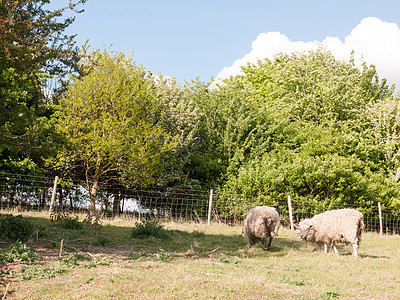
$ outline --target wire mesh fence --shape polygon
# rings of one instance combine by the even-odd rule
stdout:
[[[213,222],[218,222],[233,225],[240,225],[251,208],[258,205],[263,205],[275,207],[281,217],[282,225],[290,226],[288,198],[271,199],[267,196],[248,196],[228,194],[218,190],[213,192],[211,198],[209,190],[194,190],[175,188],[155,188],[139,189],[108,185],[98,190],[96,201],[96,210],[103,217],[123,216],[129,218],[163,219],[181,221],[188,221],[200,223],[206,222],[208,218]],[[89,211],[90,197],[86,187],[82,182],[65,182],[54,189],[54,178],[37,177],[14,174],[0,175],[0,209],[4,211],[49,211],[53,191],[55,200],[53,212],[87,213]],[[291,199],[293,220],[298,222],[306,218],[310,218],[316,214],[330,209],[349,208],[354,208],[364,213],[364,221],[367,231],[380,231],[380,221],[377,205],[364,206],[348,205],[341,205],[333,202],[327,203],[316,201],[306,201],[299,199]],[[400,234],[400,217],[392,211],[383,208],[382,213],[383,232],[387,234]]]

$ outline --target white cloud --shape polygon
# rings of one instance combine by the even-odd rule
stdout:
[[[250,62],[254,63],[259,59],[267,58],[272,59],[276,54],[281,52],[289,54],[295,52],[300,52],[317,49],[319,45],[323,46],[334,54],[336,58],[348,61],[352,50],[355,52],[355,61],[360,63],[361,59],[368,64],[374,64],[378,72],[379,78],[386,78],[389,84],[396,84],[396,88],[400,89],[400,30],[397,24],[385,22],[377,18],[369,17],[362,20],[350,33],[343,43],[338,37],[326,37],[322,42],[318,41],[308,42],[296,41],[292,41],[286,36],[278,32],[260,33],[256,40],[252,42],[252,50],[243,57],[235,61],[232,65],[221,70],[216,77],[217,81],[240,73],[240,67]]]

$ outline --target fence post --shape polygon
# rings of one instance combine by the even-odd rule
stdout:
[[[292,211],[291,198],[289,194],[288,197],[288,205],[289,213],[290,225],[290,229],[293,230],[294,230],[293,220]]]
[[[63,255],[63,245],[64,239],[62,239],[60,245],[59,257],[62,257]]]
[[[382,217],[381,204],[382,203],[378,202],[379,218],[379,223],[380,229],[379,233],[382,238],[383,232],[383,226]]]
[[[58,178],[58,176],[55,176],[54,184],[52,192],[51,201],[49,211],[49,215],[51,215],[53,213],[54,209],[54,204],[56,193]]]
[[[209,201],[208,217],[208,225],[210,225],[211,217],[212,206],[213,194],[213,189],[210,190]]]

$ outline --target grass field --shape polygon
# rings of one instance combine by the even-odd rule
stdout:
[[[45,215],[28,215],[40,230],[27,242],[40,256],[32,263],[0,263],[0,274],[1,278],[0,295],[4,294],[7,287],[6,299],[235,299],[400,299],[400,236],[380,236],[374,233],[364,233],[358,258],[351,256],[352,247],[342,245],[337,248],[341,255],[337,256],[332,252],[326,255],[319,246],[303,242],[290,230],[281,227],[279,235],[273,242],[270,253],[263,251],[260,243],[251,248],[245,242],[241,233],[242,229],[221,224],[213,225],[169,222],[162,224],[168,235],[167,239],[152,237],[131,238],[131,232],[136,222],[120,219],[103,222],[103,227],[99,230],[88,229],[72,230],[53,225]],[[59,253],[62,238],[65,252],[60,259]],[[0,244],[2,253],[7,250],[7,245]]]

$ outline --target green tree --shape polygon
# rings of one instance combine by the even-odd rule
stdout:
[[[41,157],[51,154],[49,146],[51,127],[48,121],[50,116],[53,112],[51,101],[47,94],[46,86],[50,79],[63,81],[65,74],[78,71],[77,65],[80,55],[72,37],[64,34],[65,29],[74,21],[73,17],[60,20],[67,10],[75,10],[86,0],[70,1],[67,7],[51,11],[44,7],[51,2],[47,0],[25,0],[21,1],[3,0],[0,3],[0,144],[0,169],[17,172],[24,170],[36,172],[43,165]]]
[[[187,90],[186,86],[181,87],[174,78],[168,77],[163,77],[160,73],[157,78],[156,87],[159,105],[157,113],[157,123],[165,129],[176,140],[177,144],[173,152],[165,153],[160,162],[162,164],[161,171],[155,179],[158,185],[162,186],[199,187],[199,182],[192,178],[185,171],[185,167],[190,160],[192,152],[192,147],[197,135],[200,118],[195,100],[187,95]]]
[[[219,179],[226,165],[223,159],[221,158],[220,147],[218,147],[218,140],[213,133],[216,124],[215,119],[215,115],[213,115],[211,94],[208,83],[203,82],[196,78],[196,79],[186,83],[184,87],[184,94],[186,99],[190,99],[196,106],[196,124],[193,138],[188,145],[186,159],[183,168],[184,172],[190,179],[198,182],[204,187],[212,187]]]
[[[207,122],[211,138],[224,154],[227,164],[224,190],[228,193],[266,197],[272,200],[284,198],[289,194],[313,207],[326,208],[330,205],[369,205],[380,201],[387,206],[399,196],[396,183],[388,177],[382,162],[383,152],[378,150],[378,127],[371,124],[380,114],[370,108],[381,107],[393,94],[393,90],[387,86],[384,80],[379,80],[374,66],[357,69],[353,63],[336,60],[331,53],[322,49],[306,53],[280,54],[273,60],[260,61],[242,68],[245,74],[228,79],[212,93],[213,101],[206,105],[210,110],[207,117],[218,122]],[[391,125],[397,122],[392,118],[396,111],[392,109]],[[375,142],[371,142],[372,131],[375,133]],[[390,131],[384,130],[387,137],[392,136]],[[387,160],[383,163],[388,167]]]
[[[385,99],[379,102],[369,105],[366,110],[366,115],[370,123],[370,127],[366,130],[366,134],[360,146],[365,152],[370,154],[369,157],[375,161],[390,177],[397,182],[400,178],[400,100],[396,95]]]
[[[59,151],[56,163],[60,166],[81,170],[85,176],[91,199],[90,207],[92,212],[95,208],[97,191],[101,185],[110,180],[118,180],[127,184],[145,185],[151,183],[160,166],[159,162],[162,154],[174,148],[177,142],[157,122],[157,111],[160,104],[157,98],[155,78],[142,67],[136,66],[130,57],[126,58],[122,52],[115,54],[105,51],[91,54],[95,59],[90,73],[82,78],[74,78],[60,105],[57,115],[57,131],[67,139],[67,147]]]

